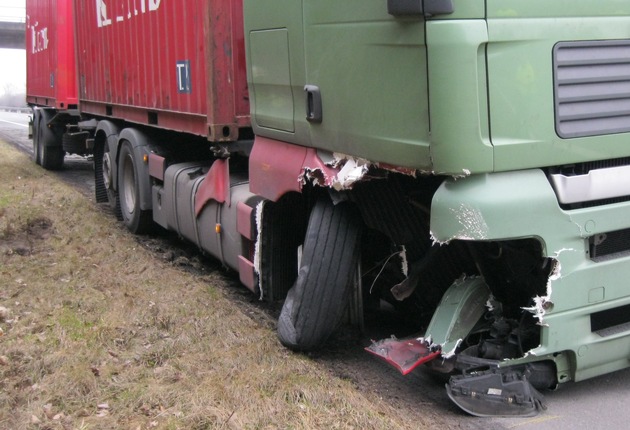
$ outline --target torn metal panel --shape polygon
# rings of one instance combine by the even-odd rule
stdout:
[[[451,208],[450,210],[461,227],[456,236],[450,239],[473,240],[483,240],[487,238],[489,228],[480,210],[464,203],[463,203],[457,208]]]
[[[521,309],[532,313],[538,320],[538,325],[543,326],[548,326],[544,321],[544,317],[547,311],[553,308],[552,293],[552,282],[561,278],[561,265],[557,258],[563,251],[576,251],[572,249],[563,249],[555,253],[556,257],[552,259],[553,268],[548,279],[546,287],[546,296],[537,296],[533,298],[534,305],[530,307],[524,307]]]
[[[460,174],[454,174],[450,176],[456,181],[459,179],[463,179],[472,175],[471,171],[468,169],[462,169],[462,173]]]
[[[440,247],[431,247],[420,260],[412,262],[411,269],[405,279],[392,287],[390,291],[395,299],[401,301],[409,297],[417,287],[421,279],[421,276],[428,266],[436,262],[436,257],[439,255]]]
[[[401,249],[399,255],[401,259],[401,270],[404,276],[408,276],[409,269],[407,257],[406,247],[402,244]]]
[[[310,161],[304,161],[304,171],[298,179],[301,186],[310,181],[313,185],[329,187],[339,191],[350,190],[356,183],[377,178],[382,179],[386,178],[388,172],[400,173],[409,176],[416,177],[417,173],[416,169],[402,168],[389,165],[374,163],[368,160],[339,153],[333,153],[331,158],[325,157],[326,161],[322,160],[323,154],[319,153],[314,153],[318,160],[313,159]],[[374,175],[375,169],[382,169],[381,174]]]
[[[355,159],[349,159],[334,178],[331,185],[335,190],[339,191],[351,189],[354,183],[361,181],[368,172],[369,168],[369,164],[365,163],[363,164]]]
[[[375,163],[378,167],[386,171],[398,173],[415,178],[420,174],[425,175],[433,175],[433,172],[427,172],[419,171],[415,169],[400,167],[384,163]]]
[[[301,186],[305,185],[307,182],[317,186],[329,187],[339,191],[351,189],[354,183],[361,181],[368,172],[371,165],[368,161],[351,157],[343,156],[339,154],[333,154],[333,159],[326,162],[322,161],[316,152],[311,160],[305,160],[303,174],[297,179]]]
[[[308,183],[312,183],[313,185],[325,187],[331,187],[333,181],[340,169],[336,166],[332,166],[332,162],[324,162],[317,151],[311,148],[306,148],[305,155],[301,165],[301,172],[298,176],[297,179],[300,190]]]
[[[491,294],[490,297],[486,303],[486,306],[489,312],[491,312],[495,310],[500,304],[496,301],[495,297]]]
[[[407,375],[420,365],[428,362],[438,357],[441,352],[438,346],[432,345],[430,339],[421,338],[403,339],[398,339],[393,336],[391,338],[372,343],[369,347],[365,348],[365,350],[384,360],[399,370],[403,375]]]
[[[255,273],[259,276],[261,272],[261,247],[263,230],[262,225],[263,211],[265,203],[264,199],[257,204],[255,209],[256,211],[255,220],[256,224],[257,236],[255,244],[254,256],[253,260]],[[262,301],[264,298],[264,289],[262,283],[262,277],[258,276],[259,290],[260,294],[259,299]]]
[[[452,356],[461,342],[469,333],[486,311],[486,304],[492,294],[482,277],[470,277],[457,280],[445,293],[426,330],[426,334],[432,338],[434,342],[441,345],[441,349]]]
[[[453,240],[484,240],[489,238],[489,228],[480,210],[462,202],[458,208],[450,208],[449,210],[460,227],[457,233],[445,240],[439,240],[434,232],[430,230],[430,239],[434,245],[447,245]]]

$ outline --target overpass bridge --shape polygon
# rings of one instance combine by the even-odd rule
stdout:
[[[17,49],[25,49],[25,37],[26,29],[25,22],[16,20],[10,21],[0,19],[0,48]]]

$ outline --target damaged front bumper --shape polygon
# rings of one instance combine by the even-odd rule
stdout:
[[[446,388],[449,398],[464,411],[475,416],[533,416],[545,407],[543,397],[536,388],[548,388],[556,384],[554,362],[544,362],[509,365],[509,361],[494,359],[482,358],[481,349],[486,354],[496,354],[492,347],[504,353],[504,347],[490,341],[488,346],[477,345],[464,349],[463,342],[470,334],[479,330],[481,321],[487,320],[489,315],[498,313],[491,292],[481,277],[472,277],[459,279],[445,293],[426,331],[427,337],[405,339],[389,338],[375,342],[365,350],[382,359],[406,375],[422,364],[426,364],[435,371],[452,374]]]
[[[503,417],[518,416],[527,417],[536,415],[547,407],[542,394],[536,389],[535,384],[540,388],[548,388],[549,382],[555,379],[555,368],[553,363],[543,362],[504,367],[499,366],[499,361],[482,359],[461,354],[444,358],[440,345],[433,344],[428,338],[397,339],[393,337],[375,342],[365,349],[398,369],[403,375],[407,375],[419,366],[437,361],[452,361],[452,367],[460,373],[450,377],[446,387],[447,395],[459,408],[472,415],[482,417]]]

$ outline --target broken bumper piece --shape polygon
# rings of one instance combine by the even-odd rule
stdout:
[[[527,379],[526,374],[521,371],[512,369],[498,369],[453,376],[446,385],[447,394],[454,403],[469,414],[482,417],[519,416],[525,417],[537,415],[541,409],[546,409],[543,396],[533,387]]]
[[[369,346],[365,350],[383,359],[396,368],[404,375],[406,375],[422,364],[429,362],[440,355],[441,350],[433,348],[424,338],[406,339],[397,339],[393,337],[392,338],[383,340],[376,342]]]

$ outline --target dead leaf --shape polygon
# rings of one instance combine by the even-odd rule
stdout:
[[[0,322],[4,322],[8,319],[9,315],[9,311],[6,307],[0,306]]]
[[[55,415],[52,409],[52,404],[47,404],[43,406],[43,409],[44,413],[48,419],[52,419]]]

